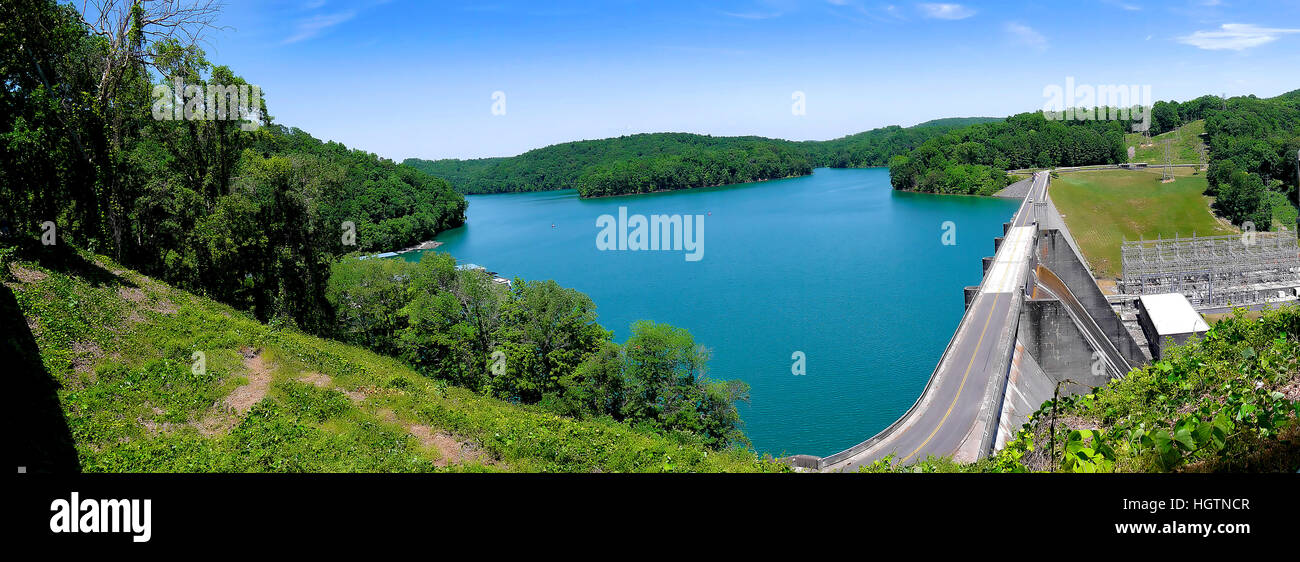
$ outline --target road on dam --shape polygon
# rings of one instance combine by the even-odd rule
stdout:
[[[821,460],[820,469],[830,471],[851,471],[892,454],[895,463],[909,463],[930,455],[943,456],[952,455],[964,460],[975,460],[990,431],[996,431],[996,410],[1001,393],[1001,377],[1005,376],[1017,325],[1036,235],[1036,210],[1044,199],[1049,179],[1046,171],[1035,174],[1031,189],[1015,216],[977,293],[922,395],[908,412],[884,431],[854,447]]]

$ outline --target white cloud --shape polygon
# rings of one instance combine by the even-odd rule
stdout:
[[[955,20],[966,19],[976,14],[975,10],[966,7],[960,4],[942,3],[925,3],[917,5],[924,16],[933,19]]]
[[[830,12],[860,22],[853,15],[861,15],[876,21],[890,23],[907,20],[900,8],[893,4],[881,5],[869,8],[862,2],[858,0],[827,0],[827,3],[835,7]]]
[[[333,14],[323,15],[318,15],[298,21],[295,33],[283,41],[284,45],[309,39],[330,28],[352,19],[356,15],[352,10]]]
[[[1139,5],[1128,3],[1121,0],[1103,0],[1104,3],[1114,6],[1127,11],[1141,11],[1142,7]]]
[[[1177,38],[1179,42],[1207,50],[1242,50],[1259,46],[1277,40],[1282,34],[1300,33],[1300,29],[1272,28],[1259,27],[1253,24],[1245,24],[1232,23],[1223,25],[1216,31],[1199,30],[1189,35]]]
[[[768,19],[778,17],[782,15],[780,12],[773,12],[769,13],[759,12],[721,12],[726,16],[743,19],[758,20]]]
[[[1039,50],[1044,50],[1047,46],[1047,40],[1043,35],[1032,28],[1026,25],[1014,22],[1009,22],[1005,24],[1004,29],[1012,38],[1016,43],[1030,47]]]

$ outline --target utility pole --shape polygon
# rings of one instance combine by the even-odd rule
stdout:
[[[1174,181],[1171,163],[1170,150],[1170,144],[1171,138],[1166,138],[1163,143],[1164,147],[1164,165],[1161,183],[1166,183]]]

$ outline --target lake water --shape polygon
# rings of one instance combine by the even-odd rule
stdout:
[[[1015,200],[906,193],[891,190],[886,169],[817,169],[812,176],[748,184],[645,195],[583,200],[574,191],[468,196],[467,226],[441,233],[439,250],[511,278],[550,279],[588,294],[596,304],[601,324],[624,342],[634,319],[649,319],[689,329],[698,343],[712,349],[709,377],[742,380],[751,384],[751,403],[740,405],[746,432],[757,451],[775,454],[831,454],[871,436],[898,418],[918,397],[963,313],[963,287],[981,281],[981,258],[993,254],[993,240],[1019,203]],[[705,215],[702,259],[688,262],[683,251],[599,251],[596,244],[599,215],[618,216],[620,205],[633,214]],[[943,222],[954,222],[957,245],[942,245]],[[806,375],[792,375],[795,351],[805,354]]]

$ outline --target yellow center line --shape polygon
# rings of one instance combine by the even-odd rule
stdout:
[[[996,294],[994,301],[990,307],[990,311],[980,335],[976,347],[972,352],[971,357],[960,384],[958,391],[949,407],[938,424],[928,437],[913,451],[901,460],[899,464],[904,464],[931,441],[946,421],[954,408],[963,391],[965,383],[972,368],[975,359],[981,346],[991,319],[996,310],[1000,294]]]

